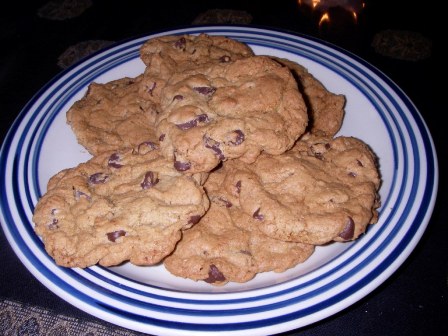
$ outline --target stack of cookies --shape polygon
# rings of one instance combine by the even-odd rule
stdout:
[[[329,92],[306,68],[290,60],[256,54],[245,44],[226,37],[202,35],[166,36],[149,39],[140,49],[141,60],[146,64],[144,73],[134,78],[123,78],[104,84],[92,83],[84,96],[67,111],[67,120],[78,140],[93,156],[89,161],[60,172],[50,179],[47,190],[36,206],[33,218],[36,233],[43,239],[46,250],[61,267],[112,266],[127,262],[143,267],[162,263],[174,275],[215,285],[249,281],[258,273],[271,271],[282,272],[303,262],[311,256],[317,246],[357,239],[378,219],[380,177],[376,157],[367,144],[353,137],[336,136],[343,122],[345,97]]]

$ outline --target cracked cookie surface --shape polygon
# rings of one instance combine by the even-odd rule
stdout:
[[[247,214],[257,220],[260,230],[267,235],[276,239],[320,245],[333,241],[347,241],[355,239],[365,232],[368,225],[377,222],[377,209],[380,205],[378,192],[380,180],[376,159],[371,150],[361,140],[351,137],[340,137],[333,139],[328,139],[311,136],[304,140],[298,141],[294,148],[284,154],[275,156],[263,154],[252,164],[248,165],[236,160],[225,162],[222,167],[211,174],[206,184],[216,186],[207,189],[211,198],[218,198],[238,207]]]
[[[74,103],[66,113],[67,121],[80,144],[87,149],[90,154],[96,155],[109,150],[115,150],[134,147],[149,142],[156,144],[157,140],[154,125],[156,114],[156,107],[154,103],[141,97],[138,92],[142,79],[142,75],[135,78],[126,77],[105,83],[91,83],[84,97]]]
[[[224,203],[219,200],[215,200],[206,214],[194,227],[183,232],[183,236],[173,253],[164,260],[164,265],[172,274],[197,281],[201,280],[217,286],[223,285],[229,282],[246,282],[252,279],[259,273],[271,271],[282,272],[306,260],[314,251],[313,245],[282,241],[268,237],[259,230],[257,221],[229,203]]]
[[[309,123],[307,132],[321,136],[331,137],[336,135],[342,125],[345,113],[344,109],[346,100],[345,96],[341,94],[336,94],[331,92],[303,66],[288,59],[272,57],[277,61],[287,67],[291,70],[298,83],[299,89],[303,95],[306,104],[307,104],[309,116]]]
[[[163,91],[160,102],[161,112],[158,116],[156,126],[162,152],[167,158],[172,159],[177,169],[191,173],[209,171],[227,159],[239,159],[250,164],[263,152],[275,155],[280,154],[291,148],[296,140],[304,133],[308,120],[307,110],[302,96],[298,90],[297,84],[290,71],[268,57],[262,56],[255,56],[232,62],[203,67],[174,74]]]
[[[203,34],[197,35],[171,35],[152,38],[144,43],[140,49],[140,57],[145,64],[146,68],[143,77],[143,83],[140,89],[141,96],[156,103],[160,101],[161,92],[169,79],[174,73],[186,71],[208,64],[216,64],[230,62],[255,55],[252,50],[248,45],[233,39],[224,36]]]
[[[204,175],[188,176],[181,174],[172,168],[172,164],[162,157],[158,150],[147,151],[143,153],[133,150],[121,152],[106,152],[74,167],[63,170],[50,179],[46,193],[42,196],[36,206],[33,217],[36,232],[43,240],[46,250],[55,260],[58,265],[69,267],[86,267],[97,264],[104,266],[116,265],[128,260],[135,265],[152,265],[159,262],[174,249],[176,243],[181,237],[181,230],[192,226],[204,215],[209,205],[209,201],[201,185],[204,180]]]

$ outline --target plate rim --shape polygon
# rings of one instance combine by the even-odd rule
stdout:
[[[125,46],[129,43],[159,35],[192,31],[196,33],[202,30],[232,31],[239,30],[254,34],[271,33],[275,34],[286,35],[293,39],[304,39],[320,44],[337,51],[359,63],[371,71],[388,85],[407,107],[418,124],[419,129],[423,130],[427,141],[424,142],[425,151],[432,154],[431,167],[426,167],[429,173],[426,177],[425,188],[429,180],[433,181],[432,192],[425,196],[428,207],[424,210],[419,212],[419,223],[418,228],[410,242],[413,244],[408,244],[401,249],[397,260],[391,262],[380,275],[382,279],[373,285],[361,287],[365,293],[357,296],[352,295],[345,298],[344,304],[339,304],[334,312],[328,312],[328,308],[337,307],[333,305],[327,307],[327,314],[323,314],[319,309],[313,319],[309,319],[304,325],[302,320],[302,325],[291,320],[281,323],[281,329],[277,323],[259,328],[254,321],[252,325],[256,328],[248,330],[259,332],[263,332],[274,327],[276,332],[291,330],[291,327],[298,328],[312,323],[334,314],[361,299],[380,285],[404,262],[417,245],[427,226],[435,204],[438,185],[438,172],[437,157],[434,144],[427,126],[415,105],[397,85],[378,69],[363,59],[345,50],[330,43],[298,33],[277,29],[252,26],[203,25],[199,26],[163,30],[120,41],[105,48],[78,62],[56,76],[40,89],[30,100],[21,111],[8,132],[2,145],[0,156],[0,163],[5,163],[5,154],[15,139],[17,130],[24,122],[32,108],[53,85],[83,64],[87,66],[88,62],[101,55],[106,55],[110,51],[120,46]],[[47,287],[66,301],[91,314],[114,324],[110,316],[105,316],[94,308],[95,313],[86,310],[79,306],[80,302],[74,297],[67,298],[64,290],[52,283],[47,283],[47,278],[39,272],[33,271],[33,266],[16,244],[14,236],[9,230],[8,224],[12,226],[11,219],[5,214],[2,200],[1,217],[2,226],[8,240],[19,258],[33,275]],[[136,321],[134,326],[119,324],[124,327],[140,331],[160,332],[164,334],[166,332],[184,334],[190,330],[176,329],[172,330],[160,327],[155,324],[147,328],[147,323]],[[243,329],[225,331],[227,335],[242,333],[247,333],[247,326]],[[6,199],[5,190],[1,189],[0,199]],[[0,171],[4,172],[5,166],[1,164]],[[123,322],[129,321],[126,318]]]

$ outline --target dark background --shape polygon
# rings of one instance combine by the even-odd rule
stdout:
[[[445,79],[446,65],[441,62],[442,31],[445,24],[438,3],[399,1],[367,1],[356,26],[342,25],[331,30],[319,31],[306,12],[300,10],[296,1],[116,1],[99,0],[79,16],[64,20],[51,20],[40,17],[37,10],[49,1],[15,2],[2,9],[0,16],[0,108],[0,134],[2,141],[18,113],[37,91],[62,70],[57,61],[66,49],[82,41],[97,40],[113,42],[140,36],[165,29],[189,26],[200,13],[213,8],[243,10],[252,16],[251,25],[276,28],[318,37],[342,47],[363,58],[381,70],[402,88],[421,112],[431,132],[438,152],[440,177],[439,193],[434,211],[426,232],[413,252],[400,268],[376,290],[350,307],[335,315],[308,327],[282,335],[448,335],[448,256],[447,184],[446,180],[447,134],[446,110],[442,88],[446,87]],[[45,288],[24,267],[11,249],[2,230],[0,230],[0,300],[10,299],[66,315],[106,324],[70,305]],[[431,55],[423,60],[407,61],[378,54],[371,45],[376,33],[387,29],[419,32],[432,43]]]

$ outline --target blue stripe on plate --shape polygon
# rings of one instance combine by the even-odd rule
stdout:
[[[379,112],[389,132],[394,149],[394,158],[397,159],[396,149],[398,145],[384,115],[389,115],[397,125],[397,118],[389,107],[384,112],[376,101],[388,106],[388,101],[392,103],[405,123],[406,132],[413,132],[405,111],[400,108],[395,98],[361,67],[351,70],[355,65],[350,59],[354,59],[371,71],[390,86],[393,92],[402,99],[417,122],[417,126],[422,135],[428,162],[428,173],[425,181],[423,201],[411,224],[407,223],[411,206],[415,203],[410,202],[397,220],[395,211],[390,214],[383,228],[378,231],[376,237],[361,247],[365,248],[372,245],[385,229],[392,219],[396,220],[396,227],[392,228],[393,233],[381,243],[381,247],[395,246],[394,250],[376,267],[369,273],[351,284],[343,291],[309,307],[305,307],[295,312],[277,317],[258,321],[212,325],[204,324],[188,324],[171,321],[163,321],[129,313],[109,306],[103,302],[95,300],[69,285],[51,272],[45,264],[53,261],[50,257],[43,261],[39,260],[25,244],[21,233],[19,233],[10,210],[2,207],[5,225],[16,243],[44,277],[64,290],[68,295],[72,295],[91,307],[111,314],[110,321],[114,323],[113,316],[124,318],[170,329],[210,331],[225,330],[243,330],[270,326],[296,320],[332,306],[349,297],[373,281],[390,267],[403,252],[411,241],[415,240],[415,234],[427,220],[428,215],[432,210],[436,186],[437,174],[436,159],[430,136],[420,115],[408,98],[388,78],[366,62],[340,50],[343,56],[333,55],[340,62],[345,63],[344,71],[350,72],[351,76],[345,75],[338,66],[333,66],[330,58],[325,59],[320,53],[329,53],[334,46],[318,47],[304,38],[285,34],[281,32],[219,28],[198,28],[176,31],[174,33],[217,33],[246,40],[250,43],[256,43],[260,40],[261,45],[271,47],[271,42],[263,40],[267,37],[275,39],[279,37],[293,44],[275,43],[280,49],[300,55],[305,55],[312,60],[323,64],[352,82],[353,75],[368,88],[379,89],[378,93],[372,93],[362,90]],[[91,287],[114,300],[151,310],[168,312],[174,315],[208,316],[210,312],[199,309],[181,309],[170,307],[168,302],[190,303],[204,305],[216,305],[232,303],[242,303],[273,298],[299,290],[323,280],[338,270],[332,270],[309,282],[280,291],[248,298],[228,300],[221,299],[222,293],[218,296],[218,300],[209,301],[177,298],[152,294],[127,287],[103,277],[91,269],[84,270],[89,274],[93,275],[100,280],[145,297],[166,300],[169,306],[149,304],[114,293],[88,280],[70,269],[65,269],[64,274],[70,276],[74,282]],[[60,111],[65,103],[94,77],[111,69],[118,65],[109,59],[116,51],[125,52],[131,48],[138,48],[143,38],[136,43],[129,42],[127,46],[112,52],[112,48],[99,58],[106,63],[97,67],[94,75],[88,76],[64,94],[58,92],[62,87],[84,71],[88,72],[94,64],[85,61],[80,65],[86,64],[63,81],[45,100],[58,96],[50,110],[52,114],[46,121],[40,134],[35,128],[32,134],[32,143],[37,136],[37,148],[41,148],[43,139],[54,118]],[[224,315],[240,315],[284,308],[309,298],[324,294],[335,285],[342,284],[352,279],[369,264],[377,260],[383,252],[378,249],[348,274],[342,276],[319,289],[291,299],[277,302],[244,309],[234,309],[211,314],[216,317]],[[20,217],[28,231],[29,237],[35,237],[31,224],[25,214],[18,188],[21,171],[17,161],[25,140],[22,135],[14,159],[13,175],[14,202],[19,208]],[[37,100],[50,86],[51,82],[36,96],[30,102],[13,125],[2,148],[0,164],[0,172],[5,186],[6,149],[10,147],[14,134],[27,112]],[[38,154],[31,159],[33,190],[26,189],[28,208],[33,209],[31,194],[41,195],[37,183]],[[412,153],[416,159],[416,170],[413,177],[411,195],[415,194],[419,187],[420,153],[415,139],[411,139]],[[0,188],[1,202],[14,208],[14,204],[8,202],[5,188]],[[405,229],[405,224],[409,227],[399,243],[395,243],[398,233]],[[401,145],[405,146],[403,131],[397,126]],[[357,262],[356,255],[350,258],[342,260],[343,264]],[[400,185],[399,201],[402,202],[404,185]],[[34,244],[43,250],[43,246],[39,239],[34,239]],[[26,157],[31,154],[31,144],[27,144]],[[394,173],[392,191],[398,182]],[[301,48],[294,44],[304,45],[312,50]],[[379,97],[380,92],[386,96],[386,101]],[[405,159],[409,159],[405,148],[403,148]],[[405,167],[404,181],[409,173]],[[32,116],[33,122],[39,112]],[[39,127],[43,123],[42,119],[38,121]],[[64,78],[62,73],[56,80]],[[25,168],[30,164],[27,158]],[[356,241],[351,248],[358,246]],[[356,74],[361,71],[361,78]],[[239,35],[250,35],[243,38]],[[41,108],[46,104],[39,104]],[[131,54],[135,55],[135,49]]]
[[[345,74],[344,76],[345,78],[349,80],[350,80],[350,77],[347,77]],[[374,103],[375,103],[375,100],[373,99],[369,99]],[[379,109],[379,107],[377,106],[378,111]],[[289,49],[288,51],[290,51]]]

